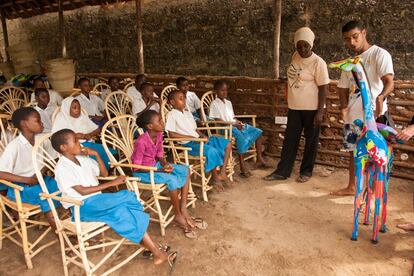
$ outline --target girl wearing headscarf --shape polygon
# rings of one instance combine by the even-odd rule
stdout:
[[[311,29],[306,26],[297,30],[294,37],[294,43],[296,50],[293,55],[291,62],[287,70],[288,80],[288,119],[280,162],[279,162],[275,171],[271,174],[265,177],[265,180],[284,180],[290,177],[293,167],[302,131],[304,129],[305,145],[299,176],[296,180],[298,182],[307,182],[312,175],[314,165],[316,157],[320,128],[324,113],[325,101],[328,85],[330,81],[327,68],[326,62],[312,51],[315,36]]]
[[[80,141],[82,146],[86,147],[91,148],[98,152],[101,158],[104,162],[108,170],[109,168],[109,158],[104,149],[102,145],[97,143],[93,142],[92,138],[96,136],[100,133],[100,128],[91,120],[87,114],[82,111],[79,101],[73,97],[68,97],[63,100],[61,106],[60,111],[57,115],[53,123],[52,132],[53,133],[63,129],[69,129],[75,132],[77,137]],[[112,152],[115,153],[116,151]]]

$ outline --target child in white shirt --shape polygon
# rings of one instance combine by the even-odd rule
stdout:
[[[36,106],[33,108],[40,113],[41,119],[44,128],[43,133],[50,133],[52,129],[52,116],[54,112],[56,109],[56,105],[50,102],[50,95],[47,89],[42,88],[38,88],[34,91],[36,102]]]
[[[61,95],[57,92],[51,89],[47,89],[48,93],[49,91],[50,103],[56,106],[60,106],[63,99]],[[46,89],[46,86],[41,77],[34,79],[33,83],[33,87],[35,90],[40,88],[45,89]],[[35,93],[32,93],[31,98],[31,102],[33,102],[36,100],[35,97]]]
[[[226,82],[221,80],[215,82],[214,86],[214,90],[217,94],[217,98],[211,103],[209,114],[211,118],[227,122],[231,122],[233,124],[232,133],[233,137],[235,137],[237,150],[239,154],[239,160],[240,164],[241,176],[246,178],[251,176],[245,165],[243,156],[251,147],[256,142],[257,162],[257,166],[261,168],[269,168],[263,157],[262,152],[263,143],[262,130],[236,120],[232,104],[227,98],[228,94],[228,86]]]
[[[201,102],[197,95],[193,92],[188,90],[190,86],[188,81],[189,80],[184,77],[180,77],[176,79],[176,85],[178,89],[184,91],[186,98],[186,106],[187,110],[191,112],[194,117],[196,121],[201,119],[202,118],[201,113]]]
[[[79,102],[81,106],[88,114],[92,121],[100,127],[102,127],[107,121],[103,115],[104,108],[104,104],[101,98],[98,96],[90,94],[91,88],[89,79],[85,78],[80,78],[78,82],[79,87],[81,90],[81,94],[75,97]]]

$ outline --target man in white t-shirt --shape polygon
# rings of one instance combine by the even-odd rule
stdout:
[[[359,21],[350,21],[343,26],[342,31],[346,46],[349,50],[361,57],[366,71],[372,97],[372,104],[375,116],[378,122],[392,126],[394,125],[388,111],[386,99],[394,89],[394,73],[391,55],[385,50],[375,45],[371,45],[367,40],[367,31],[363,22]],[[342,72],[338,85],[338,89],[340,100],[340,104],[344,122],[344,145],[345,149],[350,151],[349,176],[348,186],[344,189],[330,193],[334,195],[344,196],[349,195],[355,195],[355,169],[354,165],[353,152],[358,135],[359,129],[353,124],[356,119],[364,120],[362,102],[360,92],[354,93],[350,93],[356,85],[351,72]]]

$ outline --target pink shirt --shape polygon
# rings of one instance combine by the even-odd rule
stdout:
[[[163,149],[163,137],[162,133],[158,133],[156,137],[156,141],[154,145],[154,143],[149,136],[148,132],[146,132],[136,140],[134,144],[134,150],[131,159],[133,164],[147,166],[155,166],[157,162],[155,158],[161,158],[164,156]]]

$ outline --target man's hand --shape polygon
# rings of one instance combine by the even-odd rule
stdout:
[[[403,140],[403,141],[407,141],[412,137],[414,136],[414,125],[410,125],[397,135],[397,138]]]
[[[376,101],[376,109],[374,114],[375,116],[375,118],[377,118],[382,115],[383,108],[384,96],[382,96],[381,94],[377,96]]]
[[[318,110],[315,115],[314,118],[314,122],[312,123],[316,126],[318,126],[322,123],[324,114],[324,110],[322,109],[318,109]]]

